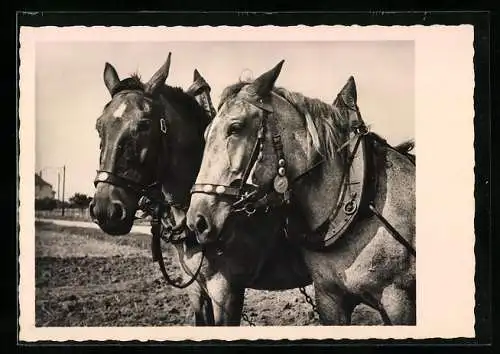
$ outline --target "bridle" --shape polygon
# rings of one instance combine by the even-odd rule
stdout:
[[[158,262],[162,275],[169,284],[177,288],[183,289],[192,284],[197,278],[201,270],[204,259],[205,250],[202,247],[202,255],[199,265],[191,278],[185,284],[179,284],[172,279],[168,274],[165,267],[161,247],[161,241],[174,244],[183,242],[193,233],[186,227],[185,218],[182,223],[177,225],[171,209],[174,208],[187,212],[188,207],[182,203],[175,201],[173,196],[165,193],[162,189],[162,155],[168,148],[168,134],[167,123],[165,118],[162,114],[158,121],[158,127],[160,135],[160,142],[156,172],[156,177],[154,177],[152,183],[143,183],[135,181],[111,170],[98,169],[94,182],[95,188],[100,183],[105,183],[119,187],[133,192],[138,198],[138,209],[151,216],[152,250],[153,260]],[[183,262],[182,257],[179,258],[182,267],[186,270],[186,266]],[[133,89],[147,96],[143,89]],[[125,90],[113,92],[112,98],[118,93]]]
[[[139,196],[146,195],[159,186],[156,185],[161,181],[158,177],[153,183],[142,183],[119,174],[111,170],[99,169],[94,180],[94,186],[97,187],[98,183],[107,183],[130,191]],[[159,127],[161,144],[160,148],[166,148],[167,126],[166,119],[162,116],[160,116],[159,123]],[[126,91],[135,91],[139,92],[152,100],[153,98],[145,93],[144,90],[138,88],[133,90],[124,90],[114,91],[112,97],[113,98],[119,93]],[[161,164],[161,156],[159,156],[158,163]],[[156,170],[160,173],[160,168]]]
[[[231,214],[243,213],[251,217],[258,209],[263,209],[267,212],[272,208],[277,208],[281,206],[288,205],[290,201],[290,194],[289,183],[286,171],[287,165],[283,150],[282,140],[273,117],[274,111],[270,101],[260,98],[255,100],[245,99],[246,102],[262,110],[263,114],[260,126],[258,130],[257,137],[250,156],[241,178],[228,185],[224,185],[208,183],[194,184],[191,190],[191,194],[199,193],[216,195],[226,197],[234,201],[231,205]],[[266,130],[270,130],[273,148],[277,158],[278,167],[272,185],[257,186],[248,182],[250,175],[258,163],[262,161]]]

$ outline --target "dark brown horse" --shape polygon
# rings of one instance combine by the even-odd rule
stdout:
[[[204,254],[191,233],[182,228],[190,196],[189,192],[198,172],[204,147],[203,135],[213,113],[210,96],[210,87],[196,70],[193,85],[186,91],[165,85],[170,66],[170,54],[165,64],[145,84],[136,76],[120,80],[116,71],[109,63],[104,66],[104,82],[112,97],[95,124],[101,140],[99,170],[95,180],[96,190],[90,209],[92,217],[104,232],[113,235],[123,235],[131,230],[141,197],[149,194],[150,188],[159,182],[173,218],[172,224],[181,231],[179,238],[183,241],[174,243],[183,272],[183,281],[188,283],[196,274],[196,281],[186,288],[193,310],[196,325],[240,325],[245,288],[250,287],[258,289],[288,289],[307,285],[312,282],[299,252],[281,237],[272,237],[280,233],[272,229],[273,221],[265,221],[270,227],[266,232],[256,233],[263,226],[249,225],[247,229],[258,243],[244,239],[228,247],[225,254],[221,256],[216,247],[206,247]],[[271,253],[276,262],[265,263]]]
[[[386,324],[415,324],[415,157],[407,152],[413,145],[404,143],[395,149],[376,134],[368,132],[358,109],[354,78],[350,79],[332,105],[274,86],[282,67],[281,63],[252,82],[240,82],[225,89],[217,115],[212,122],[206,135],[206,145],[202,164],[195,184],[188,213],[188,226],[196,232],[200,243],[208,245],[222,243],[227,247],[244,239],[250,245],[254,243],[265,249],[269,244],[253,237],[273,229],[286,231],[290,242],[299,248],[313,281],[321,321],[325,324],[349,324],[352,312],[356,305],[364,303],[378,310]],[[227,249],[225,255],[229,258],[231,250]],[[271,264],[280,261],[272,257]],[[247,225],[255,225],[248,232]]]

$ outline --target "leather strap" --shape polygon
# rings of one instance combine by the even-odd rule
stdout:
[[[198,193],[210,194],[238,198],[242,197],[249,175],[252,170],[254,165],[257,161],[259,153],[259,149],[265,139],[264,132],[269,113],[271,115],[273,110],[271,105],[261,100],[256,101],[246,101],[249,103],[263,110],[264,114],[259,132],[251,154],[250,159],[243,173],[239,187],[237,187],[206,183],[194,184],[191,190],[191,194]]]
[[[264,137],[265,123],[267,119],[267,111],[262,120],[261,125],[258,132],[258,135],[251,153],[249,162],[248,162],[243,174],[241,181],[240,188],[240,194],[242,194],[244,186],[245,186],[250,174],[253,169],[255,164],[256,164],[264,142]]]
[[[162,229],[160,220],[156,215],[151,222],[152,243],[151,244],[152,249],[153,261],[158,262],[161,272],[163,276],[167,283],[176,288],[183,289],[191,285],[197,278],[200,272],[202,267],[205,254],[204,248],[202,251],[202,254],[200,262],[198,267],[194,274],[188,281],[183,284],[180,284],[171,279],[166,270],[162,253],[161,246],[161,237]]]
[[[389,223],[375,207],[372,203],[370,203],[369,208],[372,212],[381,222],[391,235],[406,248],[410,254],[416,257],[416,251],[408,241]]]

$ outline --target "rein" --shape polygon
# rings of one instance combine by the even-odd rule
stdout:
[[[162,170],[161,166],[162,156],[161,152],[167,151],[167,140],[168,132],[165,118],[163,116],[159,118],[160,142],[160,146],[158,158],[157,175],[152,184],[146,185],[108,170],[97,170],[97,174],[93,184],[96,188],[99,183],[105,183],[129,190],[138,196],[138,209],[151,216],[151,227],[152,241],[151,246],[153,261],[158,262],[161,273],[168,284],[174,287],[181,289],[185,288],[192,284],[197,278],[201,270],[205,255],[205,249],[202,247],[202,256],[196,271],[186,283],[180,284],[171,279],[166,270],[161,248],[161,241],[174,244],[182,242],[187,239],[192,232],[186,227],[185,219],[180,225],[175,225],[175,219],[172,213],[172,208],[177,208],[181,209],[185,212],[188,208],[180,203],[175,202],[172,197],[169,201],[162,189]],[[182,257],[178,257],[181,265],[185,270],[186,266],[183,261]],[[113,92],[113,96],[119,92],[121,91]]]
[[[191,190],[191,194],[197,193],[212,194],[229,197],[236,200],[231,206],[230,214],[244,213],[250,218],[259,208],[263,208],[265,213],[274,208],[288,207],[290,203],[291,186],[326,161],[323,159],[298,176],[290,183],[286,175],[286,162],[280,135],[273,117],[273,108],[270,102],[265,102],[262,98],[256,101],[244,100],[248,103],[262,110],[264,114],[250,158],[238,187],[214,184],[195,184]],[[272,142],[278,161],[278,169],[271,186],[256,186],[247,182],[250,174],[256,164],[262,160],[262,154],[266,126],[270,129]],[[362,121],[358,120],[350,133],[355,134],[338,148],[337,153],[347,148],[355,138],[356,142],[352,153],[348,157],[346,166],[342,174],[342,178],[339,187],[338,199],[331,219],[339,213],[342,202],[342,197],[349,187],[348,183],[345,183],[347,176],[355,157],[362,139],[368,134],[368,130]],[[367,206],[394,238],[404,246],[415,257],[417,252],[384,217],[376,209],[372,202]],[[346,202],[344,209],[345,213],[350,214],[355,213],[359,207],[354,200]],[[357,106],[353,108],[346,104],[347,109],[354,110],[359,118],[359,110]],[[285,231],[287,223],[284,223]]]

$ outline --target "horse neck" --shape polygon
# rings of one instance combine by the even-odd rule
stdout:
[[[415,180],[416,176],[415,171],[415,164],[405,153],[397,150],[383,142],[374,145],[376,162],[377,184],[375,201],[375,205],[388,220],[393,221],[404,209],[405,227],[413,228],[409,234],[413,234],[415,225]],[[401,206],[407,206],[402,209]]]
[[[324,161],[323,163],[302,178],[298,184],[294,187],[294,196],[299,205],[301,210],[311,229],[315,229],[321,225],[332,213],[340,196],[341,191],[343,173],[345,168],[339,157],[335,157]]]
[[[193,133],[198,130],[202,132],[198,127],[194,127],[194,124],[189,124],[194,120],[184,117],[180,117],[181,122],[177,122],[172,130],[169,130],[169,135],[175,137],[181,137],[178,139],[169,139],[170,144],[167,148],[163,147],[167,151],[162,151],[162,160],[160,163],[164,170],[161,181],[164,191],[171,195],[177,203],[180,203],[186,206],[190,196],[190,190],[196,178],[201,163],[204,146],[204,141],[200,135]],[[182,137],[189,137],[187,141],[183,141]]]

